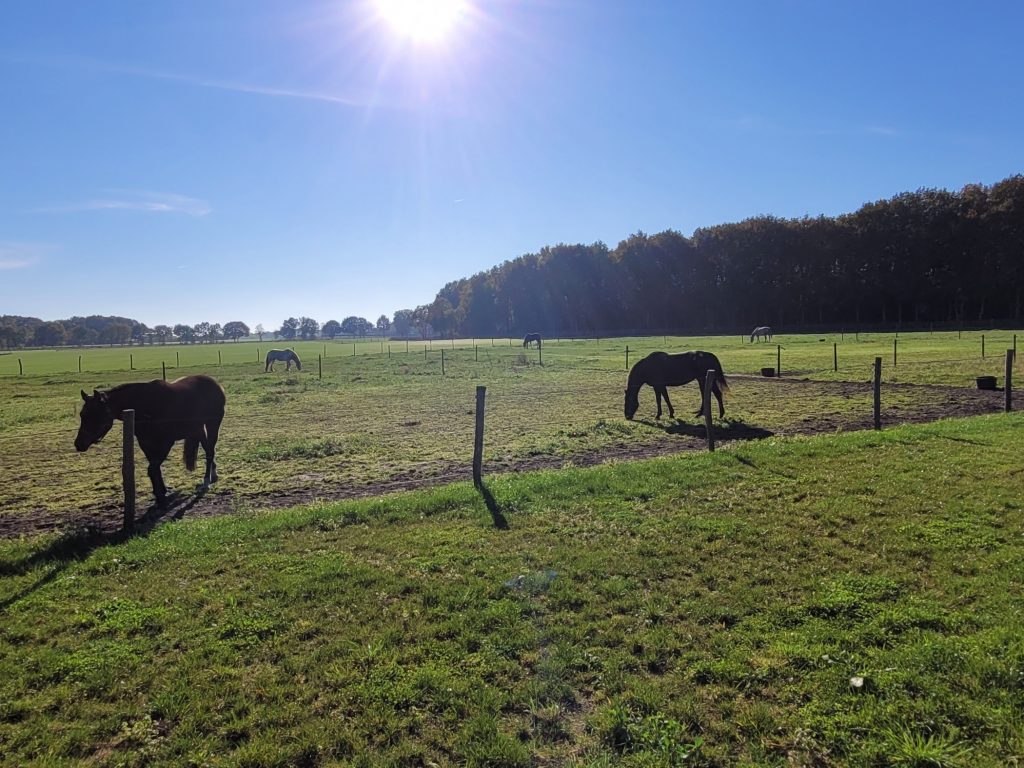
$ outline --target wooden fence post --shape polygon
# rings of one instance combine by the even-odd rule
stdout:
[[[874,429],[881,430],[880,405],[881,366],[882,362],[881,357],[876,357],[874,362],[873,395]]]
[[[124,495],[124,507],[123,530],[127,532],[134,530],[135,518],[136,494],[134,456],[134,436],[135,412],[132,408],[124,411],[122,415],[123,423],[123,439],[122,472]]]
[[[222,365],[222,354],[220,349],[218,349],[218,366]]]
[[[1004,390],[1005,398],[1005,411],[1008,413],[1012,411],[1012,380],[1013,364],[1015,355],[1013,349],[1007,349],[1006,353]]]
[[[176,350],[176,368],[181,366],[180,365],[180,352]]]
[[[19,356],[18,360],[19,368],[19,376],[23,375],[23,363],[21,358]]]
[[[985,336],[983,333],[981,336],[981,355],[983,359],[986,357],[985,348]]]
[[[482,484],[482,461],[484,426],[485,400],[486,386],[476,386],[475,437],[474,435],[473,474],[474,485],[478,487]]]
[[[478,348],[475,344],[474,347],[475,362],[478,362]]]
[[[538,343],[538,361],[540,365],[543,365],[542,354],[542,344],[539,340]]]
[[[895,368],[897,365],[897,345],[898,337],[893,339],[893,364]]]
[[[322,380],[322,356],[318,354],[318,380]]]
[[[442,347],[441,352],[441,375],[444,376],[445,374],[445,351]]]
[[[838,366],[837,347],[837,343],[834,342],[833,347],[834,345],[834,372],[838,372]]]
[[[629,372],[629,348],[627,344],[625,351],[625,370]]]
[[[707,371],[703,396],[703,408],[705,420],[707,445],[709,451],[715,451],[715,444],[712,426],[711,399],[712,389],[714,388],[716,372],[712,369]]]
[[[391,359],[391,344],[389,343],[387,348],[388,354],[388,359]]]
[[[134,370],[133,356],[134,355],[130,353],[130,370]]]
[[[260,349],[257,345],[256,352],[257,352],[256,357],[257,362],[259,362],[261,358],[260,353]]]
[[[356,354],[356,344],[357,343],[353,342],[353,356],[357,355]]]
[[[80,354],[78,357],[78,372],[81,373],[82,371],[82,357]]]
[[[781,378],[781,345],[777,345],[777,358],[776,373],[776,377]]]
[[[164,361],[161,362],[162,372],[162,378],[165,382],[166,380],[166,366]]]

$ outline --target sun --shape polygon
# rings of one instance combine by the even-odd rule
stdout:
[[[401,36],[416,41],[431,43],[442,42],[467,12],[468,0],[375,0],[378,14]]]

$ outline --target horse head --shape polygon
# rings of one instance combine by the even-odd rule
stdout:
[[[639,406],[639,401],[638,397],[639,387],[629,387],[625,390],[624,411],[624,415],[627,420],[632,420]]]
[[[292,359],[296,366],[297,370],[302,371],[302,365],[300,360],[297,354],[292,349],[291,354]]]
[[[74,443],[77,451],[83,452],[102,439],[113,426],[114,418],[106,393],[95,390],[92,396],[87,395],[82,389],[81,394],[84,402],[81,412],[81,421],[79,430]]]

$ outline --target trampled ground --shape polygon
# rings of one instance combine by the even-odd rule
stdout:
[[[120,524],[120,447],[117,432],[82,456],[71,445],[77,426],[78,390],[154,377],[160,370],[90,372],[132,354],[138,367],[181,355],[206,364],[169,370],[169,377],[201,371],[214,374],[228,390],[228,413],[218,451],[222,481],[204,499],[193,496],[197,477],[184,473],[177,450],[164,466],[169,485],[182,491],[170,515],[201,515],[320,499],[346,498],[448,482],[468,476],[471,457],[475,385],[488,386],[484,468],[491,472],[581,464],[699,449],[705,444],[702,422],[692,415],[699,402],[695,384],[672,392],[679,420],[654,423],[653,393],[643,392],[638,422],[621,418],[626,346],[632,363],[651,350],[715,349],[733,380],[726,421],[716,424],[719,441],[861,429],[871,427],[870,360],[884,354],[883,423],[887,425],[990,412],[1002,408],[1002,393],[982,393],[971,387],[976,374],[1002,375],[1003,362],[990,352],[1013,343],[1011,333],[987,334],[988,358],[980,357],[980,335],[926,334],[899,337],[898,366],[892,367],[892,337],[839,338],[840,371],[832,372],[832,337],[781,337],[784,379],[761,379],[758,369],[775,363],[776,347],[745,343],[736,338],[549,341],[542,354],[490,340],[447,347],[441,376],[441,345],[393,343],[390,357],[376,342],[328,345],[322,380],[315,355],[323,355],[324,344],[296,345],[307,363],[302,373],[263,373],[253,344],[220,344],[223,365],[216,365],[218,347],[159,347],[136,350],[86,350],[83,354],[85,372],[0,376],[0,537],[86,524],[106,529]],[[77,351],[29,352],[28,367],[77,368]],[[137,453],[141,511],[151,499],[142,455]]]

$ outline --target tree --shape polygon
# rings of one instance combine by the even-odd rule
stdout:
[[[211,343],[216,341],[221,338],[223,333],[221,325],[217,323],[211,324],[207,333],[207,340]]]
[[[318,322],[308,317],[301,317],[299,323],[299,332],[302,339],[306,340],[315,339],[320,329]]]
[[[300,324],[298,319],[291,317],[283,321],[279,334],[283,338],[287,340],[293,340],[298,332]]]
[[[260,342],[264,341],[263,340],[263,336],[265,332],[264,326],[261,324],[257,324],[255,328],[255,332],[258,336]]]
[[[364,336],[374,327],[367,319],[354,316],[349,316],[344,319],[341,324],[342,331],[347,334],[354,335]]]
[[[137,322],[133,322],[131,326],[131,339],[133,343],[141,345],[145,344],[146,336],[150,331],[150,330],[145,324]]]
[[[176,324],[173,329],[174,335],[178,338],[180,342],[187,343],[191,343],[195,340],[196,334],[195,329],[191,326],[184,324]]]
[[[249,335],[250,331],[249,327],[243,321],[228,321],[223,328],[223,337],[236,341],[240,338]]]
[[[153,332],[157,340],[162,344],[167,342],[173,333],[172,328],[166,325],[157,325],[153,327]]]
[[[387,316],[383,314],[377,319],[376,328],[380,331],[382,335],[387,334],[391,327],[391,322]]]
[[[328,321],[322,326],[321,331],[322,336],[329,339],[333,339],[342,332],[341,324],[337,321],[332,319]]]
[[[99,337],[99,333],[89,327],[82,325],[75,325],[70,332],[68,340],[71,344],[78,346],[84,346],[96,343]]]
[[[37,327],[33,336],[33,344],[37,346],[57,346],[61,345],[66,341],[67,333],[65,327],[60,322],[45,322]]]
[[[100,341],[110,345],[127,343],[131,336],[131,326],[126,323],[109,323],[100,334]]]
[[[25,344],[27,334],[23,328],[13,323],[0,324],[0,348],[5,348],[9,349],[22,346]]]
[[[209,340],[211,325],[210,323],[205,321],[196,324],[193,329],[195,335],[195,339],[201,343],[205,340]]]
[[[411,335],[413,328],[413,310],[403,309],[395,312],[393,324],[395,334],[400,337],[406,337]]]

